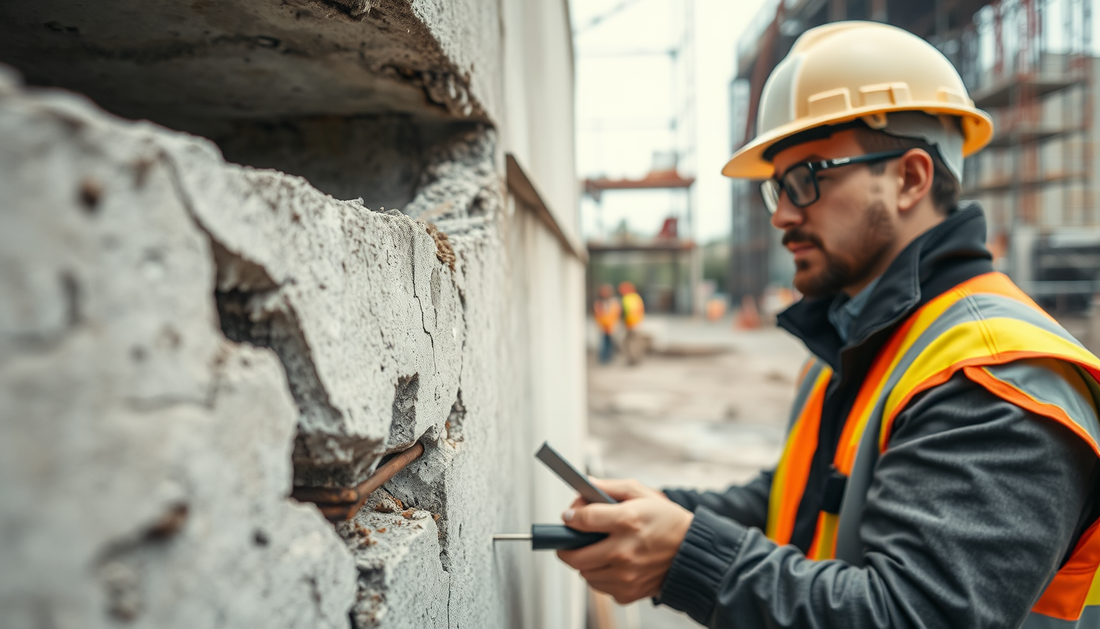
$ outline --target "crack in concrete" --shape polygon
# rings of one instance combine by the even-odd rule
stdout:
[[[421,316],[422,330],[428,335],[432,348],[433,366],[436,372],[439,370],[434,339],[434,338],[426,323],[425,307],[417,291],[416,284],[416,236],[411,239],[410,246],[410,255],[412,267],[412,284],[413,296],[417,301]]]
[[[357,483],[378,458],[364,456],[378,447],[377,440],[356,438],[330,429],[340,424],[341,411],[333,406],[327,389],[322,382],[295,310],[279,293],[284,287],[272,279],[263,266],[230,250],[203,224],[171,153],[158,151],[156,161],[164,165],[173,188],[194,224],[209,239],[220,286],[216,286],[216,300],[222,332],[228,340],[273,350],[282,365],[289,389],[299,410],[298,432],[295,438],[292,457],[295,473],[295,483],[300,485],[325,484],[334,480],[343,484]]]

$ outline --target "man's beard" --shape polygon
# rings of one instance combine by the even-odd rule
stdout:
[[[864,210],[863,243],[859,250],[865,254],[843,258],[827,250],[816,235],[802,232],[797,228],[789,229],[782,238],[783,245],[795,242],[807,242],[814,245],[824,257],[824,268],[817,274],[799,281],[796,276],[795,287],[808,298],[817,298],[836,294],[846,287],[871,279],[870,275],[875,272],[878,262],[886,255],[895,236],[895,230],[883,203],[877,200]],[[799,270],[807,270],[809,263],[803,260],[795,263]]]

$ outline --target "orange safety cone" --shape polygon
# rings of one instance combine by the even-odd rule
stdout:
[[[761,323],[761,319],[755,298],[751,295],[744,295],[741,301],[741,307],[735,320],[736,327],[740,329],[756,329],[760,327]]]

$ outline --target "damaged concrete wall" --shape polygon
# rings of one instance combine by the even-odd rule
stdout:
[[[291,448],[299,415],[281,363],[273,352],[227,341],[219,327],[215,305],[216,245],[200,224],[179,167],[190,151],[206,153],[209,169],[223,168],[209,147],[141,125],[126,125],[95,112],[89,104],[70,96],[28,97],[7,78],[0,90],[0,190],[5,202],[0,217],[0,409],[0,476],[2,480],[0,602],[5,627],[150,626],[347,626],[346,609],[356,587],[351,560],[339,538],[313,507],[289,502]]]
[[[572,128],[557,131],[544,156],[528,145],[533,177],[552,183],[563,222],[555,231],[506,191],[503,154],[518,151],[522,114],[502,97],[510,76],[531,71],[532,58],[571,64],[567,36],[547,51],[539,41],[504,44],[501,25],[522,12],[480,2],[285,2],[273,5],[113,1],[95,9],[55,0],[0,7],[0,60],[15,65],[29,83],[86,92],[93,98],[23,86],[15,72],[0,74],[0,473],[0,625],[7,627],[579,627],[583,600],[579,581],[547,554],[537,557],[521,546],[494,550],[490,535],[555,519],[571,494],[530,456],[544,437],[577,460],[583,428],[582,262],[560,234],[573,229]],[[332,525],[314,505],[290,499],[291,487],[340,492],[365,480],[387,455],[423,443],[425,454],[373,494],[351,520]],[[550,85],[546,95],[571,111],[571,86]],[[554,28],[569,33],[563,2],[544,2],[559,10]],[[100,105],[119,115],[156,120],[136,123],[104,113]],[[161,126],[206,135],[216,143]]]

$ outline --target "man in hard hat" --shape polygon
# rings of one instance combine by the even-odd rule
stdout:
[[[780,315],[778,324],[802,340],[813,355],[801,374],[785,449],[777,466],[746,485],[719,492],[655,491],[630,480],[599,482],[621,505],[573,505],[562,517],[571,527],[610,534],[590,547],[558,553],[595,587],[624,602],[650,596],[711,627],[1100,627],[1100,535],[1098,489],[1100,362],[1008,280],[992,270],[981,208],[957,203],[963,157],[981,149],[993,135],[989,117],[973,106],[956,71],[937,50],[913,35],[883,24],[843,22],[812,29],[802,36],[768,79],[761,97],[757,137],[735,154],[723,171],[727,176],[762,179],[764,199],[796,265],[795,285],[806,297]]]
[[[599,362],[604,365],[611,361],[614,350],[614,332],[620,321],[622,309],[619,299],[615,297],[611,284],[602,284],[598,289],[598,298],[594,304],[594,316],[601,333],[601,340],[599,352]]]
[[[641,346],[643,341],[637,329],[644,319],[645,313],[643,300],[632,283],[627,280],[619,283],[618,290],[622,301],[623,319],[626,330],[623,342],[624,352],[629,364],[634,365],[640,362],[643,349]]]

